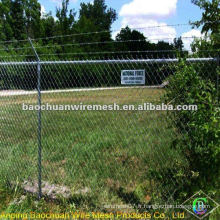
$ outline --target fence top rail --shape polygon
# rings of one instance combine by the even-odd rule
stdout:
[[[82,60],[62,61],[38,61],[22,62],[24,61],[18,62],[0,62],[0,66],[9,66],[20,65],[18,66],[27,65],[39,65],[37,64],[44,65],[48,65],[67,64],[114,64],[133,63],[151,63],[149,64],[158,63],[174,63],[179,62],[179,59],[175,58],[173,59],[166,58],[162,59],[125,59],[101,60]],[[187,58],[186,61],[189,62],[217,62],[218,60],[218,58],[213,58],[209,57],[211,58]]]

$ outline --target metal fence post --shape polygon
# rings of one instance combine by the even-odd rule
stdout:
[[[38,198],[41,199],[42,195],[42,187],[41,189],[42,181],[41,177],[42,169],[42,164],[41,166],[42,158],[42,153],[41,134],[41,70],[40,59],[38,55],[36,50],[35,49],[33,44],[32,43],[31,39],[29,37],[29,41],[30,43],[37,60],[37,76],[38,80],[37,83],[38,101],[39,110],[38,111]]]

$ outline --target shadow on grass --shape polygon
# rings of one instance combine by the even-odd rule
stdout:
[[[126,204],[130,204],[135,207],[135,210],[136,208],[139,212],[143,212],[146,211],[146,205],[150,205],[148,202],[148,204],[141,202],[139,198],[136,196],[134,192],[125,192],[125,191],[121,186],[116,192],[119,198],[121,198]]]

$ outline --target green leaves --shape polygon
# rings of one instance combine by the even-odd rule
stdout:
[[[197,64],[190,65],[181,60],[174,75],[169,78],[170,83],[165,98],[166,102],[170,102],[172,99],[174,105],[195,104],[199,106],[197,112],[183,111],[174,112],[170,113],[174,123],[177,127],[182,135],[183,139],[179,139],[175,141],[175,145],[182,149],[182,152],[188,160],[190,164],[190,169],[200,173],[199,177],[194,182],[195,186],[198,187],[205,184],[207,180],[211,178],[213,186],[217,183],[218,169],[220,154],[219,156],[220,150],[220,128],[219,113],[217,108],[218,104],[216,97],[217,97],[217,88],[215,83],[207,78],[217,75],[217,69],[214,65],[212,70],[210,70],[209,75],[204,77],[204,68],[202,68]]]

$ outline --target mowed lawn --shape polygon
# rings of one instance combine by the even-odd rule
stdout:
[[[175,166],[175,161],[182,160],[181,155],[170,147],[172,141],[177,134],[174,127],[170,127],[166,112],[158,111],[42,111],[42,179],[51,184],[66,186],[71,189],[73,196],[81,190],[87,192],[80,194],[79,203],[93,207],[101,207],[105,204],[126,204],[135,199],[141,202],[145,202],[153,199],[153,195],[163,189],[163,182],[167,180],[162,178],[160,183],[153,183],[149,175],[149,170],[158,170]],[[0,110],[0,171],[1,179],[10,182],[22,183],[24,181],[35,182],[38,176],[37,171],[38,150],[37,139],[37,111],[22,111],[22,103],[29,104],[37,104],[37,96],[33,95],[21,96],[1,97]],[[159,103],[165,91],[161,89],[132,88],[111,90],[42,94],[42,104],[106,104],[127,104]],[[167,196],[173,193],[166,189]]]

